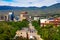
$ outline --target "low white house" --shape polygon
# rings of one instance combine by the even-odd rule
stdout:
[[[36,21],[40,19],[40,16],[32,16],[34,17],[34,21],[35,19]]]
[[[41,26],[47,26],[45,24],[49,23],[49,20],[47,19],[40,19],[40,22]]]

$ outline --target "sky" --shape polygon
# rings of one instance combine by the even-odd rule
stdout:
[[[36,6],[37,7],[48,6],[58,3],[60,3],[60,0],[0,0],[0,6],[14,6],[25,7]]]

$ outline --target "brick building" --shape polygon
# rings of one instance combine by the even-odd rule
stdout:
[[[40,19],[40,22],[41,26],[44,26],[52,24],[54,26],[60,26],[60,18],[50,18],[48,19]]]
[[[20,17],[20,21],[22,21],[24,19],[28,19],[29,15],[28,17],[28,12],[21,12]]]

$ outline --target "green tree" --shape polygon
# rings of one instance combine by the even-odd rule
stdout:
[[[32,24],[32,25],[36,27],[35,28],[38,32],[38,33],[41,37],[42,38],[45,40],[60,40],[60,26],[58,27],[54,27],[53,24],[50,24],[44,27],[41,27],[39,26],[37,21],[33,21]]]

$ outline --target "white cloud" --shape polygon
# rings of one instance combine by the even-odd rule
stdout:
[[[43,6],[47,6],[57,3],[56,0],[49,0],[51,1],[47,0],[20,0],[22,1],[18,0],[13,0],[13,2],[9,2],[3,1],[1,0],[0,3],[0,5],[4,5],[13,6],[18,6],[22,7],[23,5],[23,7],[34,6],[40,7]]]

